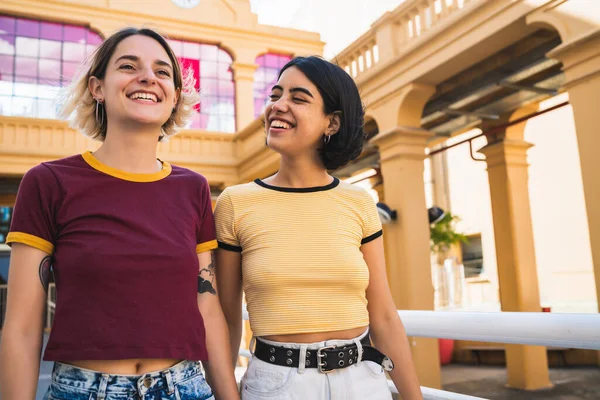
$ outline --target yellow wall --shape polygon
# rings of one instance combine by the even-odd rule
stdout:
[[[597,305],[587,219],[573,116],[571,107],[567,106],[527,121],[524,138],[534,145],[528,152],[529,172],[529,190],[541,303],[552,307],[554,312],[597,312]],[[481,233],[484,258],[484,276],[490,283],[479,280],[468,285],[470,307],[494,310],[499,309],[498,279],[488,177],[486,163],[473,161],[470,157],[468,144],[466,143],[448,151],[448,182],[452,212],[462,218],[457,228],[468,234]],[[569,98],[566,94],[542,103],[542,107],[560,103]],[[477,130],[451,139],[447,144],[460,141],[481,131]],[[474,149],[480,148],[485,142],[485,137],[474,140]]]

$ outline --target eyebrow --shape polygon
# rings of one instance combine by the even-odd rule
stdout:
[[[129,60],[134,62],[138,62],[139,61],[139,57],[134,55],[123,55],[116,60],[115,63],[119,62],[121,60]],[[170,63],[166,61],[158,59],[154,61],[154,63],[161,66],[165,66],[171,68],[172,70],[172,67]]]
[[[300,87],[294,87],[290,89],[290,91],[291,93],[298,92],[304,93],[312,98],[315,98],[314,97],[311,92],[307,89]],[[277,85],[273,86],[272,90],[279,90],[283,91],[283,88],[281,87],[282,86]]]

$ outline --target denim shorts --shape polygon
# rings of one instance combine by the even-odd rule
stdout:
[[[361,361],[351,366],[341,369],[337,369],[327,374],[321,373],[315,368],[308,368],[303,364],[296,368],[270,364],[253,356],[241,384],[241,396],[243,400],[361,400],[365,399],[374,400],[392,400],[392,396],[388,386],[386,374],[380,365],[370,361]],[[360,346],[360,340],[364,338],[368,331],[355,338],[348,340],[331,340],[307,344],[274,342],[262,339],[260,340],[266,343],[300,350],[300,354],[305,354],[309,350],[313,351],[326,346],[343,346],[354,343]],[[300,356],[301,361],[305,356]]]
[[[45,395],[44,400],[198,400],[214,400],[212,392],[203,375],[200,362],[183,361],[170,368],[160,371],[147,373],[142,375],[127,375],[107,374],[80,368],[59,362],[55,363],[52,375],[52,381]]]

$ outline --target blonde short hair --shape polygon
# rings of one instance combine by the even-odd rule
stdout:
[[[108,37],[95,51],[69,85],[63,89],[61,96],[59,115],[70,121],[70,126],[80,131],[91,138],[102,141],[105,139],[107,131],[107,116],[103,105],[97,105],[88,87],[89,78],[94,76],[100,80],[104,78],[109,61],[119,43],[128,37],[135,35],[141,35],[149,37],[157,41],[167,53],[173,66],[175,90],[179,91],[179,99],[170,117],[162,126],[159,141],[175,134],[186,125],[200,99],[200,95],[195,88],[195,79],[191,68],[183,72],[174,52],[163,36],[154,30],[146,28],[125,28]],[[104,113],[102,118],[97,118],[97,107],[102,107],[99,113]]]

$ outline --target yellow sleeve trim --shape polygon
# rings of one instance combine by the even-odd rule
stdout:
[[[196,248],[196,253],[201,253],[212,250],[217,248],[218,246],[217,240],[210,240],[212,241],[205,242],[197,245]]]
[[[36,236],[29,234],[21,232],[11,232],[7,234],[6,242],[7,244],[16,242],[28,245],[38,249],[45,252],[50,255],[53,254],[54,245],[46,240]]]

